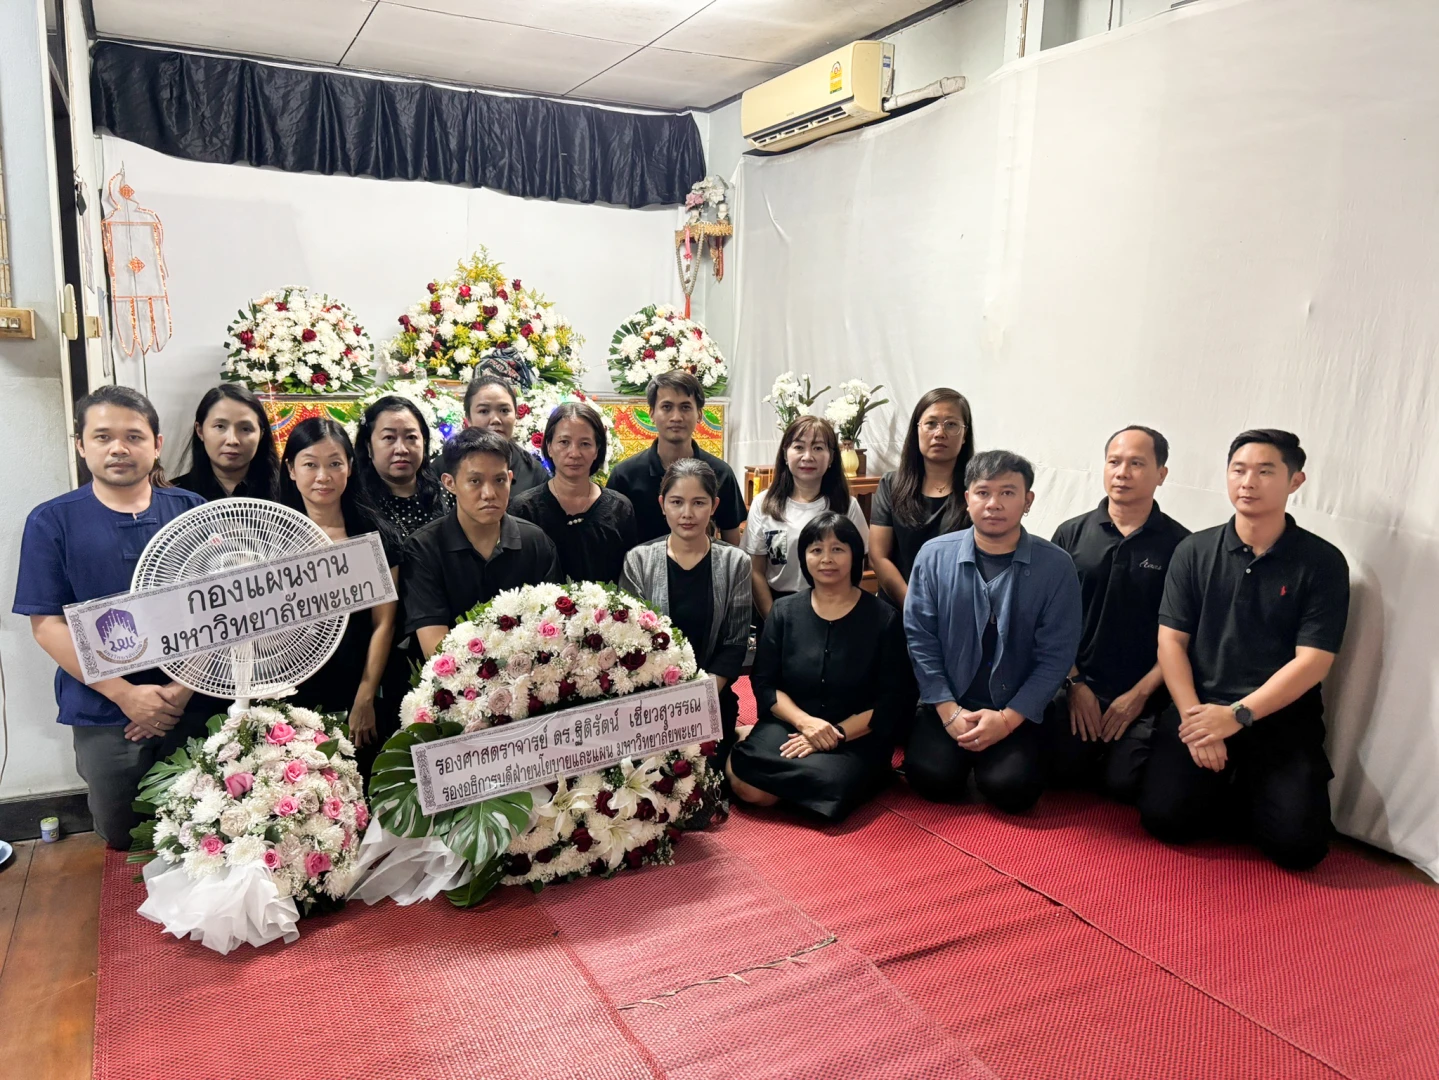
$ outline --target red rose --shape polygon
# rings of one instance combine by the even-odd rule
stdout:
[[[521,853],[507,856],[505,862],[505,870],[508,875],[515,876],[523,876],[531,870],[531,862],[528,855]]]
[[[243,345],[248,346],[252,344],[254,340],[254,334],[248,330],[239,332],[238,339]]]
[[[596,811],[607,817],[615,817],[617,812],[609,805],[612,797],[612,792],[608,790],[602,790],[595,796],[595,807]]]
[[[654,359],[656,355],[656,351],[652,348],[646,348],[643,352],[644,359]]]
[[[703,340],[704,334],[701,329],[696,328],[692,332],[694,337],[698,340]]]
[[[470,328],[474,331],[480,331],[484,329],[484,323],[477,321],[471,324]]]
[[[426,287],[429,293],[434,294],[437,290],[437,283],[432,281],[433,282],[428,283]]]
[[[498,307],[493,305],[484,305],[482,308],[482,313],[487,320],[496,316],[498,312]]]
[[[443,311],[443,306],[440,300],[437,299],[430,302],[430,311],[434,314],[439,314]]]
[[[534,695],[532,694],[528,696],[527,707],[530,714],[534,714],[540,711],[544,708],[544,703]]]
[[[574,696],[577,692],[577,686],[575,682],[569,679],[565,679],[560,682],[558,689],[560,696],[563,698]]]
[[[620,663],[626,670],[631,672],[635,671],[644,664],[646,656],[642,651],[636,650],[626,654],[620,658]]]
[[[547,651],[541,651],[536,654],[535,659],[535,664],[548,664],[553,658],[551,653]]]
[[[681,757],[671,764],[670,768],[673,775],[677,778],[684,778],[689,776],[692,771],[692,766],[689,760]]]
[[[642,865],[643,859],[643,853],[638,849],[627,851],[624,857],[626,864],[632,869],[638,869]]]
[[[589,648],[596,651],[601,650],[604,646],[604,638],[598,633],[592,632],[584,636],[583,643]]]
[[[670,636],[665,632],[662,631],[655,634],[652,639],[655,650],[663,650],[669,647],[671,640]]]
[[[352,356],[352,350],[348,347],[342,351],[342,356],[348,358]]]
[[[310,379],[311,385],[319,386],[323,386],[327,384],[329,380],[327,373],[321,371],[312,373]]]
[[[651,856],[655,855],[658,850],[658,841],[655,839],[651,839],[645,844],[643,849],[645,854]]]
[[[363,334],[363,328],[358,323],[353,327],[353,331],[357,336]]]
[[[455,700],[454,694],[448,689],[442,688],[435,691],[433,698],[434,707],[440,710],[445,710],[452,706]]]
[[[717,756],[719,745],[717,741],[710,740],[701,743],[699,748],[701,755],[707,758],[711,758]]]
[[[512,630],[519,625],[519,621],[514,617],[507,615],[501,615],[496,622],[501,631],[508,631]]]
[[[635,816],[638,820],[645,821],[653,819],[656,814],[656,809],[652,802],[648,799],[641,799],[638,804],[635,812]]]
[[[602,692],[608,693],[613,687],[613,681],[609,674],[601,672],[597,680],[601,688]]]
[[[584,853],[588,851],[593,844],[593,839],[587,829],[581,827],[575,829],[570,836],[571,841],[579,852]]]
[[[501,300],[508,301],[509,296],[505,289],[501,288],[495,292],[496,297]]]
[[[672,348],[676,346],[676,341],[674,337],[667,336],[664,340],[664,346],[667,348]]]
[[[602,860],[596,860],[591,863],[589,868],[591,873],[597,875],[603,875],[607,873],[608,867],[606,863]]]
[[[531,324],[526,323],[521,326],[520,331],[521,336],[527,339],[531,337],[534,332]]]
[[[532,445],[537,448],[542,448],[544,439],[543,432],[537,431],[531,435],[530,440]]]
[[[619,623],[626,623],[629,618],[629,609],[624,607],[619,607],[612,612],[612,618]]]
[[[691,365],[687,365],[686,369],[691,375],[697,374],[697,367],[692,364]]]
[[[278,302],[275,306],[277,311],[282,311],[280,312],[288,311],[288,305],[284,302]]]
[[[667,810],[660,813],[656,820],[659,823],[667,823],[670,819],[670,814]]]
[[[492,659],[487,659],[481,663],[478,672],[483,679],[493,679],[498,673],[498,666],[496,661]]]
[[[576,610],[576,606],[571,598],[567,596],[562,596],[555,601],[555,608],[562,614],[568,616],[572,616]]]
[[[700,789],[697,787],[690,792],[685,801],[685,806],[698,806],[702,801],[703,797]]]
[[[520,279],[513,279],[512,286],[517,292],[521,290],[522,287]]]
[[[317,336],[314,330],[310,328],[307,328],[302,331],[301,338],[303,342],[312,342],[316,340]]]
[[[512,717],[505,714],[501,714],[495,715],[491,718],[493,726],[502,726],[512,722]]]
[[[522,419],[528,416],[532,411],[529,405],[524,403],[519,403],[516,409],[516,414],[517,418]]]
[[[431,387],[427,386],[423,396],[428,400],[433,400],[437,399],[438,395],[437,391]]]
[[[463,299],[469,299],[471,296],[471,287],[467,284],[459,287],[457,291],[458,296]]]
[[[547,864],[554,858],[556,853],[553,848],[548,848],[536,853],[535,857],[535,861],[540,864]]]
[[[671,825],[666,828],[665,835],[670,839],[672,843],[676,842],[683,836],[683,830]]]
[[[675,783],[675,778],[668,776],[662,776],[654,782],[655,790],[661,794],[666,796],[672,793]]]

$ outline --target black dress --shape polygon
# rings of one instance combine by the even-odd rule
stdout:
[[[567,514],[546,483],[512,498],[509,508],[510,514],[539,526],[555,544],[563,573],[575,582],[591,581],[614,584],[619,581],[626,555],[638,542],[633,506],[626,496],[602,487],[598,498],[588,509],[577,514]]]
[[[758,646],[751,675],[760,718],[748,738],[736,745],[729,760],[737,778],[786,802],[805,807],[829,821],[839,821],[874,792],[888,773],[897,722],[914,709],[915,694],[899,612],[864,591],[850,613],[832,622],[820,618],[813,610],[810,591],[803,591],[775,603]],[[872,707],[870,733],[833,749],[793,760],[780,757],[780,748],[797,730],[772,715],[777,692],[783,690],[802,711],[833,724]]]
[[[172,486],[199,495],[208,502],[212,502],[234,497],[261,497],[252,494],[247,480],[240,481],[232,491],[227,493],[212,472],[204,475],[194,469],[169,481]]]
[[[386,488],[373,497],[376,511],[391,527],[396,537],[402,541],[419,528],[447,514],[452,504],[447,492],[443,490],[420,493],[407,497],[396,496]]]
[[[945,511],[950,500],[948,496],[919,496],[924,510],[924,519],[916,524],[907,524],[898,517],[892,503],[895,472],[891,471],[884,475],[872,500],[870,522],[871,526],[889,527],[893,533],[893,550],[891,558],[903,579],[908,582],[917,554],[924,543],[946,531],[956,531],[968,527],[970,523],[967,512],[962,513],[951,529],[944,529]],[[892,604],[899,606],[889,595],[881,590],[880,595]]]

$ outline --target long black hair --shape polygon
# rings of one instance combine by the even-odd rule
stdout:
[[[779,521],[784,518],[787,501],[794,495],[794,479],[787,462],[787,450],[800,436],[820,434],[829,447],[831,459],[829,465],[820,482],[820,497],[826,501],[829,510],[842,514],[848,514],[851,500],[847,479],[844,473],[837,436],[831,423],[823,417],[805,414],[795,419],[786,429],[782,437],[775,461],[773,482],[764,494],[763,511]]]
[[[428,511],[443,497],[443,489],[431,466],[431,432],[425,417],[413,401],[398,395],[387,395],[378,399],[367,408],[359,424],[354,448],[355,468],[358,480],[371,506],[380,506],[384,496],[389,494],[388,486],[375,468],[371,445],[376,425],[380,417],[387,412],[408,411],[418,423],[422,437],[422,459],[416,470],[416,495],[422,508]]]
[[[348,462],[350,474],[339,502],[347,534],[351,537],[377,531],[388,541],[394,540],[390,527],[374,509],[356,475],[356,456],[354,447],[343,425],[329,418],[313,417],[303,421],[293,429],[286,444],[280,481],[280,502],[302,513],[307,513],[305,502],[288,471],[300,452],[326,440],[333,440],[340,446]]]
[[[202,396],[195,412],[195,424],[191,432],[188,475],[199,487],[219,487],[211,462],[199,431],[204,425],[212,408],[223,399],[232,400],[254,411],[260,434],[260,441],[245,476],[246,494],[255,499],[272,500],[278,498],[280,465],[271,424],[262,404],[252,391],[238,383],[224,382],[213,387]]]
[[[903,524],[914,527],[924,524],[928,518],[928,510],[923,501],[922,492],[926,473],[924,459],[919,442],[919,425],[924,413],[937,404],[951,404],[956,406],[961,414],[965,429],[960,451],[954,465],[949,495],[941,521],[941,532],[947,533],[968,527],[969,519],[964,497],[966,468],[974,455],[974,433],[971,408],[965,396],[950,388],[941,387],[930,390],[919,399],[913,411],[901,453],[899,468],[895,471],[891,495],[891,508],[896,519]]]

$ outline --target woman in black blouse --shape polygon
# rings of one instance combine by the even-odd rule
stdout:
[[[936,388],[926,393],[915,406],[903,446],[899,469],[885,474],[874,497],[871,510],[869,554],[883,597],[902,610],[907,592],[907,582],[920,546],[935,536],[967,528],[970,524],[964,498],[964,472],[975,450],[971,408],[964,396],[949,388]]]
[[[170,481],[174,486],[191,491],[210,501],[236,496],[273,500],[278,497],[279,463],[270,422],[260,401],[250,390],[239,384],[226,382],[215,386],[202,397],[196,411],[190,446],[188,471]]]
[[[572,580],[618,583],[628,552],[638,543],[634,509],[627,496],[594,483],[593,476],[605,462],[607,439],[603,422],[595,408],[583,402],[567,402],[553,409],[543,433],[542,454],[552,463],[554,475],[544,483],[512,497],[508,513],[539,526],[556,545],[563,573]]]
[[[874,792],[888,774],[896,722],[913,711],[915,697],[899,613],[858,587],[863,571],[864,545],[857,528],[847,516],[825,511],[810,521],[801,532],[798,547],[803,575],[812,588],[777,601],[766,621],[750,675],[760,717],[748,737],[736,744],[726,769],[736,798],[759,806],[783,801],[808,809],[828,821],[839,821]]]
[[[367,777],[384,740],[398,729],[398,702],[380,694],[382,677],[390,658],[398,604],[391,602],[352,613],[338,647],[322,667],[297,687],[294,703],[302,707],[346,716],[361,773]],[[364,499],[360,484],[354,481],[355,453],[344,427],[330,419],[312,418],[298,424],[287,441],[281,484],[281,502],[303,513],[322,528],[333,542],[378,531],[390,561],[391,574],[397,578],[397,547],[387,528]]]
[[[369,503],[379,515],[389,523],[398,539],[403,540],[420,527],[446,514],[450,503],[431,466],[431,432],[423,415],[414,403],[399,395],[388,395],[378,399],[367,408],[359,425],[355,445],[355,459],[357,479]]]

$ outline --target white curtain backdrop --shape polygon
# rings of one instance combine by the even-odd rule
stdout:
[[[249,299],[268,289],[301,284],[330,294],[353,308],[378,348],[396,334],[398,316],[423,297],[426,282],[452,272],[456,262],[484,244],[510,274],[543,291],[586,339],[582,352],[590,368],[584,384],[595,391],[611,389],[604,363],[612,332],[626,316],[649,303],[682,301],[674,260],[675,208],[640,210],[519,198],[491,191],[425,183],[300,174],[174,159],[125,140],[101,137],[106,179],[123,166],[141,204],[156,211],[163,222],[174,333],[171,343],[142,367],[116,351],[118,381],[149,389],[170,442],[164,460],[172,467],[186,445],[198,397],[218,380],[226,329]]]
[[[1247,426],[1277,426],[1298,431],[1309,452],[1308,482],[1290,505],[1300,523],[1341,546],[1349,560],[1354,589],[1347,639],[1327,695],[1336,821],[1341,830],[1404,855],[1439,877],[1439,615],[1439,197],[1439,83],[1430,77],[1439,8],[1422,0],[1214,0],[1027,61],[922,112],[775,159],[744,158],[738,174],[737,319],[732,443],[736,465],[767,461],[775,448],[774,414],[761,401],[776,373],[791,367],[828,383],[855,376],[882,383],[894,401],[865,432],[867,445],[892,462],[912,402],[932,385],[953,385],[972,400],[979,446],[1023,451],[1039,467],[1033,529],[1042,535],[1101,498],[1101,449],[1108,434],[1128,422],[1158,426],[1173,443],[1170,479],[1159,495],[1166,509],[1194,530],[1225,520],[1224,457],[1228,439]]]

